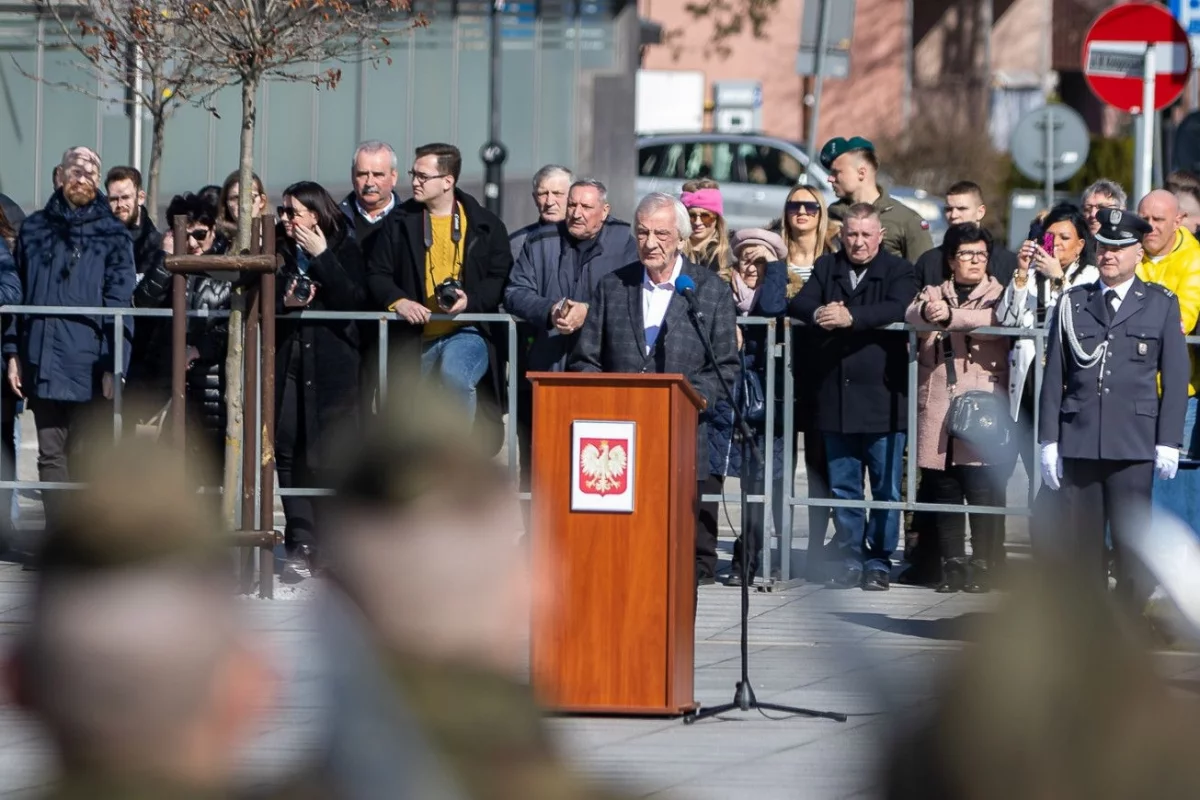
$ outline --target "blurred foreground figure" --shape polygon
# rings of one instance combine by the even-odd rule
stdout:
[[[116,449],[98,448],[80,475],[90,488],[66,493],[58,523],[49,530],[34,599],[33,618],[10,661],[7,675],[14,698],[44,723],[58,750],[62,773],[49,798],[211,798],[228,796],[235,760],[273,694],[274,680],[264,658],[247,644],[219,523],[187,488],[181,461],[143,442],[128,441]]]
[[[1065,581],[1060,573],[1014,589],[996,616],[980,624],[976,644],[964,650],[931,704],[932,718],[918,731],[901,738],[891,754],[884,796],[893,800],[1004,800],[1015,798],[1114,800],[1121,798],[1192,798],[1200,796],[1200,763],[1195,756],[1195,744],[1200,738],[1200,705],[1194,696],[1174,694],[1156,673],[1153,658],[1123,627],[1119,605],[1097,592],[1094,582],[1077,575]]]
[[[320,640],[329,650],[334,691],[328,762],[322,770],[334,796],[555,800],[614,797],[591,787],[558,759],[524,676],[529,618],[535,594],[524,550],[516,544],[522,523],[514,486],[473,435],[467,412],[450,396],[412,380],[404,392],[393,394],[375,426],[358,445],[330,510],[322,544],[334,589],[326,599]]]

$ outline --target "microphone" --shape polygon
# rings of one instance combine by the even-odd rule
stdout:
[[[685,274],[680,274],[675,281],[675,291],[687,301],[691,312],[695,316],[699,318],[704,317],[699,309],[698,300],[695,292],[696,288],[696,284],[692,278]]]

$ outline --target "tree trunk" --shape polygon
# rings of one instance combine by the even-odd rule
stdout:
[[[157,220],[159,187],[162,159],[164,147],[165,128],[167,121],[165,109],[160,108],[152,111],[152,141],[146,186],[146,209],[152,221]],[[171,226],[171,221],[167,220],[167,228]]]
[[[243,390],[244,359],[245,291],[238,287],[231,295],[231,310],[228,329],[228,351],[226,363],[226,389],[227,423],[223,480],[222,515],[224,522],[230,529],[234,528],[240,495],[238,478],[242,460]],[[255,102],[257,79],[245,79],[242,84],[242,120],[239,157],[239,203],[238,226],[233,252],[241,253],[250,249],[254,193],[253,171],[252,166],[256,111]],[[243,520],[243,525],[254,525],[254,520]],[[245,446],[252,447],[253,441],[246,441]]]

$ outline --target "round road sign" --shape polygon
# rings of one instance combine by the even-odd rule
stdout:
[[[1069,106],[1052,104],[1031,111],[1021,118],[1010,141],[1010,152],[1015,166],[1025,177],[1040,182],[1045,180],[1049,166],[1053,184],[1066,182],[1082,168],[1088,156],[1090,144],[1088,129],[1082,117]],[[1053,149],[1047,156],[1047,144]],[[1046,126],[1052,126],[1048,136]]]
[[[1083,63],[1086,79],[1094,93],[1104,102],[1127,112],[1141,113],[1143,82],[1143,61],[1146,50],[1150,45],[1155,47],[1155,110],[1160,110],[1174,102],[1184,89],[1191,63],[1190,49],[1186,33],[1165,7],[1154,3],[1132,2],[1112,7],[1099,16],[1088,31],[1083,46]]]

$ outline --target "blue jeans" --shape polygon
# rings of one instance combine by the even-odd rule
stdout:
[[[473,326],[466,326],[452,333],[424,343],[421,360],[421,369],[423,376],[435,371],[443,384],[463,400],[469,419],[474,420],[477,400],[476,386],[486,372],[488,365],[488,352],[486,343],[478,329]]]
[[[880,434],[824,434],[829,468],[829,482],[833,498],[843,500],[864,500],[863,471],[864,465],[870,481],[872,500],[898,502],[900,498],[902,462],[906,437],[904,432]],[[869,515],[862,508],[834,508],[832,513],[837,544],[843,556],[844,565],[847,569],[890,570],[892,555],[898,545],[900,512],[896,510],[872,510]]]
[[[1153,482],[1152,495],[1155,505],[1177,516],[1188,524],[1194,526],[1200,521],[1200,459],[1200,448],[1196,439],[1198,397],[1188,399],[1180,464],[1177,476],[1171,480],[1162,480],[1155,474]]]

